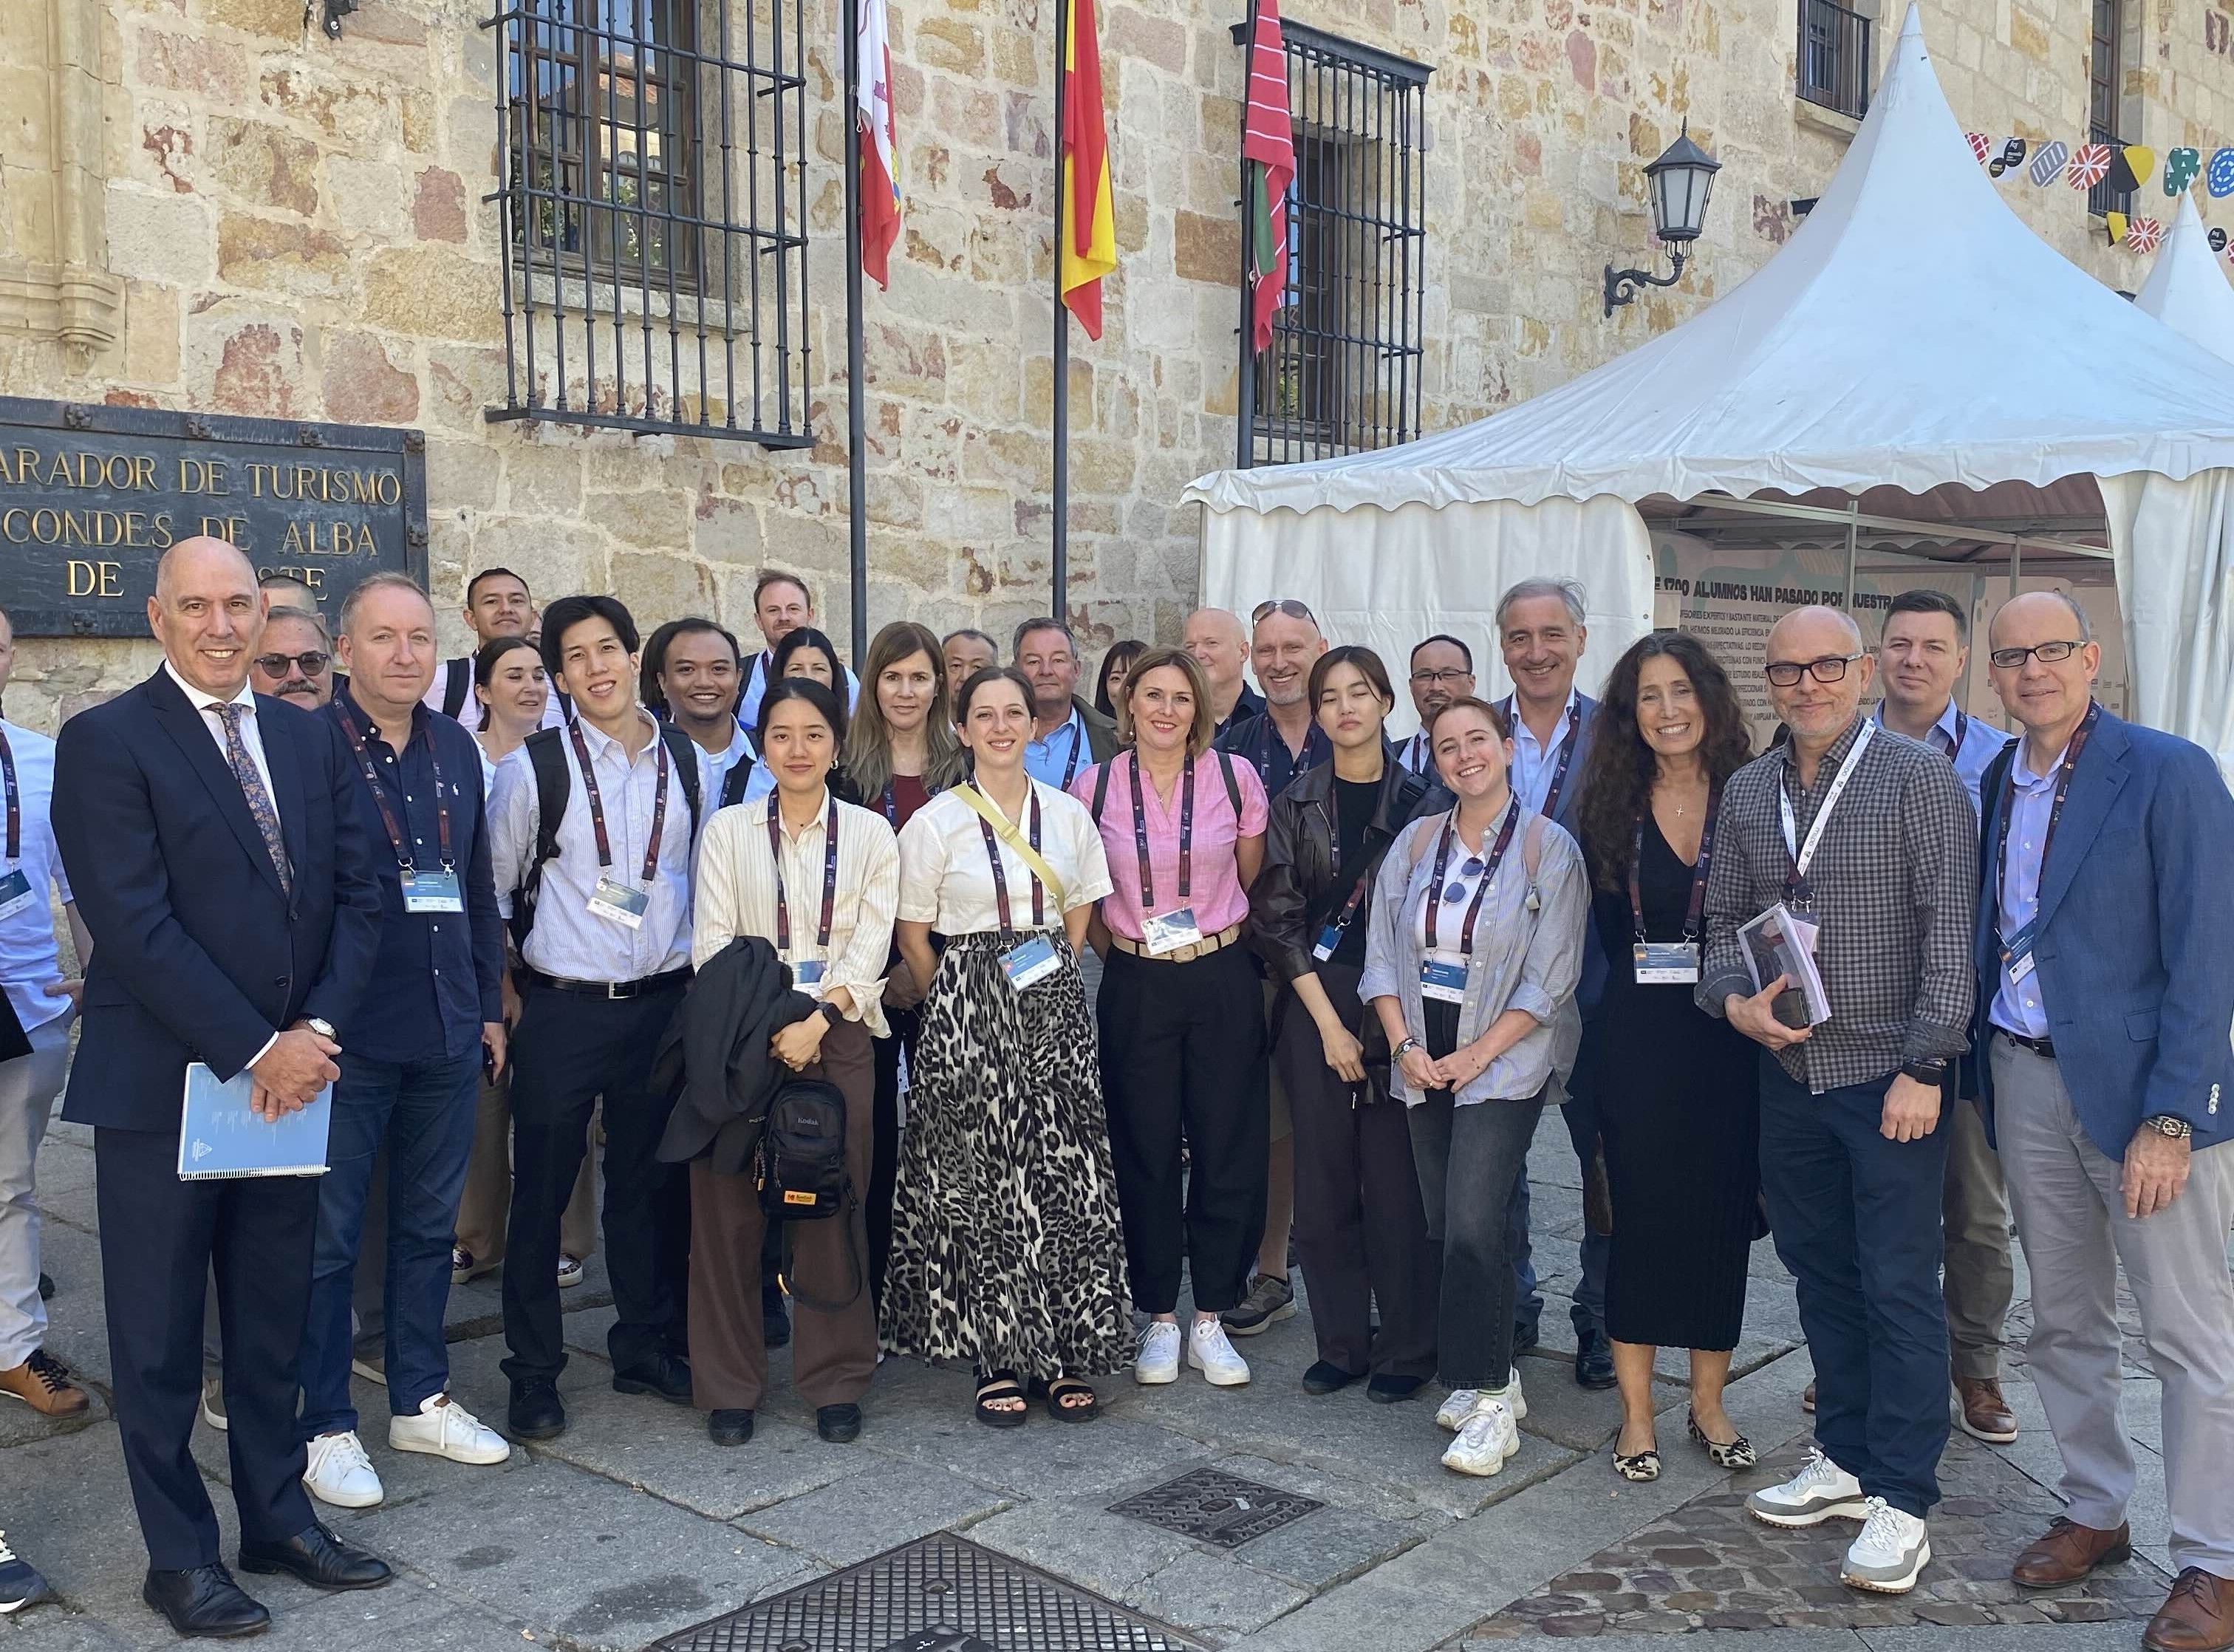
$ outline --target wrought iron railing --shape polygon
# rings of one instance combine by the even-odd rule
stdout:
[[[2111,169],[2101,182],[2090,187],[2087,209],[2094,217],[2101,217],[2111,212],[2131,214],[2135,191],[2119,187],[2122,151],[2126,142],[2108,128],[2098,124],[2090,126],[2090,140],[2110,147],[2112,157]]]
[[[1870,99],[1872,56],[1871,19],[1829,0],[1800,0],[1798,95],[1804,100],[1858,119],[1866,114]]]

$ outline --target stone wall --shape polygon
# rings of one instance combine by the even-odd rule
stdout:
[[[300,0],[10,0],[0,11],[2,294],[12,264],[79,268],[114,291],[109,322],[82,291],[77,329],[0,298],[0,393],[424,428],[437,603],[450,611],[467,569],[500,562],[525,571],[539,593],[607,587],[652,619],[695,609],[745,629],[754,571],[770,562],[804,571],[842,642],[847,604],[839,126],[833,0],[808,0],[813,449],[774,454],[747,444],[486,422],[505,392],[493,177],[494,42],[474,0],[363,0],[337,42],[304,30]],[[1852,126],[1795,101],[1795,0],[1303,0],[1292,16],[1428,63],[1424,424],[1440,429],[1538,393],[1675,323],[1759,265],[1793,229],[1790,201],[1821,193]],[[896,0],[893,47],[905,217],[890,292],[867,298],[871,617],[1003,629],[1047,604],[1052,0]],[[1108,0],[1103,24],[1121,257],[1099,344],[1074,334],[1070,607],[1089,639],[1175,635],[1193,583],[1195,523],[1179,491],[1232,452],[1235,391],[1238,0]],[[2074,136],[2085,124],[2090,0],[1952,0],[1924,16],[1958,121],[1997,135]],[[2234,135],[2234,74],[2222,0],[2130,0],[2126,134],[2162,149]],[[1724,164],[1707,234],[1682,286],[1601,318],[1600,266],[1647,260],[1642,169],[1685,121]],[[114,687],[147,667],[146,646],[27,641],[10,711],[50,725],[64,695]],[[2014,186],[2010,199],[2054,245],[2114,285],[2138,285],[2146,260],[2103,245],[2076,194]]]

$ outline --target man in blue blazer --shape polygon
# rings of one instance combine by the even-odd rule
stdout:
[[[84,992],[83,1025],[63,1118],[95,1126],[97,1189],[115,1404],[130,1483],[151,1564],[142,1596],[182,1636],[251,1633],[269,1619],[221,1564],[219,1527],[188,1442],[199,1401],[205,1277],[214,1265],[224,1345],[231,1464],[244,1570],[289,1572],[319,1588],[366,1588],[389,1580],[389,1568],[319,1526],[301,1484],[306,1455],[294,1420],[319,1188],[312,1177],[181,1181],[177,1168],[183,1086],[189,1062],[205,1062],[221,1081],[251,1071],[256,1110],[270,1118],[302,1107],[337,1074],[333,1057],[371,972],[381,907],[350,759],[336,726],[247,686],[267,604],[247,558],[225,541],[196,537],[166,552],[147,614],[166,663],[142,683],[66,722],[58,739],[53,810],[56,836],[93,945]]]
[[[2226,1245],[2234,1215],[2234,804],[2210,755],[2187,741],[2122,722],[2091,700],[2100,656],[2082,608],[2052,590],[2015,597],[1994,618],[1988,655],[1996,692],[2023,732],[1983,778],[1981,886],[1975,930],[1982,1106],[2001,1157],[2030,1273],[2035,1320],[2028,1355],[2030,1373],[2064,1461],[2065,1515],[2015,1560],[2015,1581],[2041,1589],[2073,1583],[2131,1551],[2126,1517],[2136,1468],[2120,1418],[2120,1333],[2114,1314],[2118,1263],[2124,1263],[2162,1390],[2164,1447],[2176,1583],[2143,1636],[2151,1652],[2221,1652],[2234,1645],[2234,1297]]]

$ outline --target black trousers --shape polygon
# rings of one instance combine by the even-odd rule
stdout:
[[[256,1541],[286,1539],[306,1530],[316,1518],[301,1483],[306,1453],[296,1423],[299,1355],[308,1309],[320,1183],[315,1177],[180,1181],[176,1132],[95,1131],[96,1185],[114,1402],[131,1490],[152,1568],[182,1570],[219,1561],[219,1528],[189,1444],[200,1394],[206,1278],[213,1274],[222,1340],[232,1487],[243,1538]]]
[[[912,1062],[920,1026],[919,1010],[886,1006],[885,1012],[892,1036],[873,1040],[874,1083],[871,1164],[864,1199],[869,1253],[868,1270],[872,1301],[880,1309],[891,1248],[892,1205],[897,1181],[900,1138],[899,1080],[903,1049]]]
[[[527,983],[513,1045],[513,1181],[503,1283],[504,1328],[510,1353],[501,1367],[510,1379],[556,1378],[566,1362],[557,1271],[561,1219],[583,1160],[591,1106],[603,1095],[605,1136],[603,1226],[607,1269],[618,1317],[609,1333],[609,1351],[617,1369],[639,1366],[664,1347],[679,1352],[684,1345],[683,1299],[689,1237],[688,1183],[681,1166],[660,1163],[656,1152],[672,1109],[672,1098],[652,1094],[648,1076],[657,1043],[684,997],[685,983],[620,1002]]]
[[[1184,1263],[1191,1270],[1194,1306],[1205,1313],[1234,1308],[1245,1296],[1265,1217],[1270,1126],[1269,1071],[1261,983],[1247,949],[1231,945],[1206,957],[1177,963],[1146,960],[1113,948],[1106,960],[1098,1006],[1104,1097],[1134,1304],[1152,1315],[1175,1311]],[[1181,1139],[1190,1150],[1190,1170],[1182,1179]]]
[[[1291,992],[1284,992],[1275,1007],[1274,1061],[1290,1098],[1295,1136],[1295,1242],[1307,1283],[1319,1359],[1352,1373],[1431,1378],[1435,1373],[1441,1255],[1429,1242],[1405,1104],[1393,1097],[1366,1101],[1328,1067],[1316,1022]],[[1330,962],[1319,964],[1316,975],[1338,1016],[1355,1032],[1363,1024],[1356,967]],[[1370,1330],[1370,1309],[1378,1301],[1380,1334]]]

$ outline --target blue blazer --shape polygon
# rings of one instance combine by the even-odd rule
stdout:
[[[1559,801],[1551,818],[1580,844],[1578,814],[1584,780],[1594,743],[1599,703],[1587,695],[1577,695],[1577,715],[1580,731]],[[1597,925],[1585,921],[1582,972],[1575,997],[1585,1020],[1592,1019],[1603,997],[1610,967],[1597,932]]]
[[[2234,803],[2211,756],[2190,741],[2103,713],[2075,767],[2042,880],[2035,956],[2059,1064],[2087,1136],[2108,1157],[2120,1161],[2143,1118],[2170,1113],[2190,1120],[2196,1150],[2234,1137],[2234,879],[2226,855],[2234,838]],[[1976,1035],[1981,1101],[1989,1137],[1994,1127],[1989,1014],[2002,974],[1995,936],[1999,898],[1997,842],[2016,745],[2013,743],[1986,774],[1974,956],[1979,977]]]
[[[203,716],[165,669],[63,724],[58,741],[53,806],[55,837],[94,947],[83,996],[83,1028],[69,1085],[64,1119],[101,1127],[175,1133],[186,1064],[199,1060],[228,1080],[252,1060],[274,1033],[308,1015],[331,1021],[346,1043],[349,1020],[369,981],[377,944],[381,897],[355,793],[362,786],[338,728],[282,700],[257,695],[257,716],[295,885],[288,900],[238,783]]]

